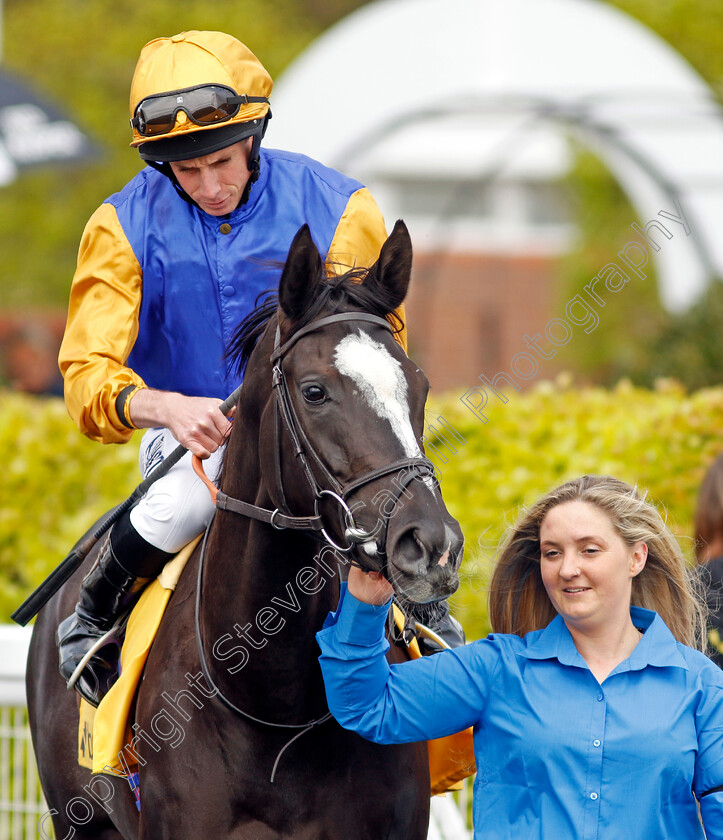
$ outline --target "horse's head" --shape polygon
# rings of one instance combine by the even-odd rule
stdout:
[[[398,221],[373,268],[355,271],[329,278],[306,225],[298,232],[292,244],[279,286],[276,349],[272,355],[275,398],[269,405],[261,426],[278,430],[260,442],[263,461],[277,460],[275,489],[269,489],[274,503],[295,512],[309,508],[311,496],[325,523],[324,534],[334,546],[346,551],[365,568],[383,568],[398,593],[412,602],[432,602],[456,591],[463,541],[459,525],[446,510],[429,461],[423,456],[422,437],[428,381],[395,339],[392,324],[400,325],[394,313],[405,298],[410,280],[412,253],[407,226]]]

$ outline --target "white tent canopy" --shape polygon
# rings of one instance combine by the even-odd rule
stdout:
[[[537,178],[555,178],[568,167],[567,140],[571,132],[603,158],[627,193],[643,226],[662,211],[676,215],[682,207],[691,233],[673,223],[676,236],[656,253],[663,302],[673,310],[687,307],[698,297],[713,275],[723,275],[723,116],[710,90],[689,64],[662,39],[626,14],[595,0],[378,0],[359,9],[326,32],[289,67],[275,88],[267,145],[302,151],[367,182],[392,174],[480,178],[518,171]]]

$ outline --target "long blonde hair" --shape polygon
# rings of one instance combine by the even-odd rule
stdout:
[[[546,626],[556,615],[542,582],[540,570],[540,527],[547,513],[556,506],[569,501],[583,501],[595,506],[609,517],[616,531],[628,546],[640,541],[647,543],[648,555],[645,567],[632,581],[631,604],[657,611],[678,641],[700,650],[704,650],[706,611],[679,545],[654,506],[639,495],[636,489],[613,477],[588,475],[567,482],[542,497],[522,516],[504,542],[491,582],[489,601],[489,614],[494,631],[520,635]]]

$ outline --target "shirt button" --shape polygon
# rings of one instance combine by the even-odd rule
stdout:
[[[219,229],[222,234],[226,235],[230,233],[232,228],[231,229],[231,225],[227,223],[224,223],[220,225]]]
[[[595,747],[599,747],[601,745],[601,741],[599,739],[595,739],[593,742],[593,746]]]
[[[231,297],[235,295],[235,291],[234,287],[230,285],[227,285],[222,288],[222,294],[226,297]]]
[[[597,701],[602,701],[603,699],[603,694],[601,693],[600,692],[597,696]]]
[[[590,799],[592,800],[596,800],[598,799],[598,795],[596,792],[592,792],[590,795]]]

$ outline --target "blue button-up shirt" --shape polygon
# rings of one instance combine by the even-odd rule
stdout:
[[[475,838],[510,840],[682,840],[705,837],[699,818],[698,801],[709,840],[723,839],[723,672],[700,653],[677,642],[656,612],[631,607],[633,624],[644,632],[634,651],[599,684],[576,649],[567,627],[559,615],[544,629],[524,636],[496,634],[460,648],[390,667],[385,658],[384,626],[388,607],[373,607],[357,601],[343,586],[339,609],[330,615],[317,637],[322,651],[321,662],[330,709],[341,725],[381,744],[433,739],[473,726],[477,773],[474,789]]]

